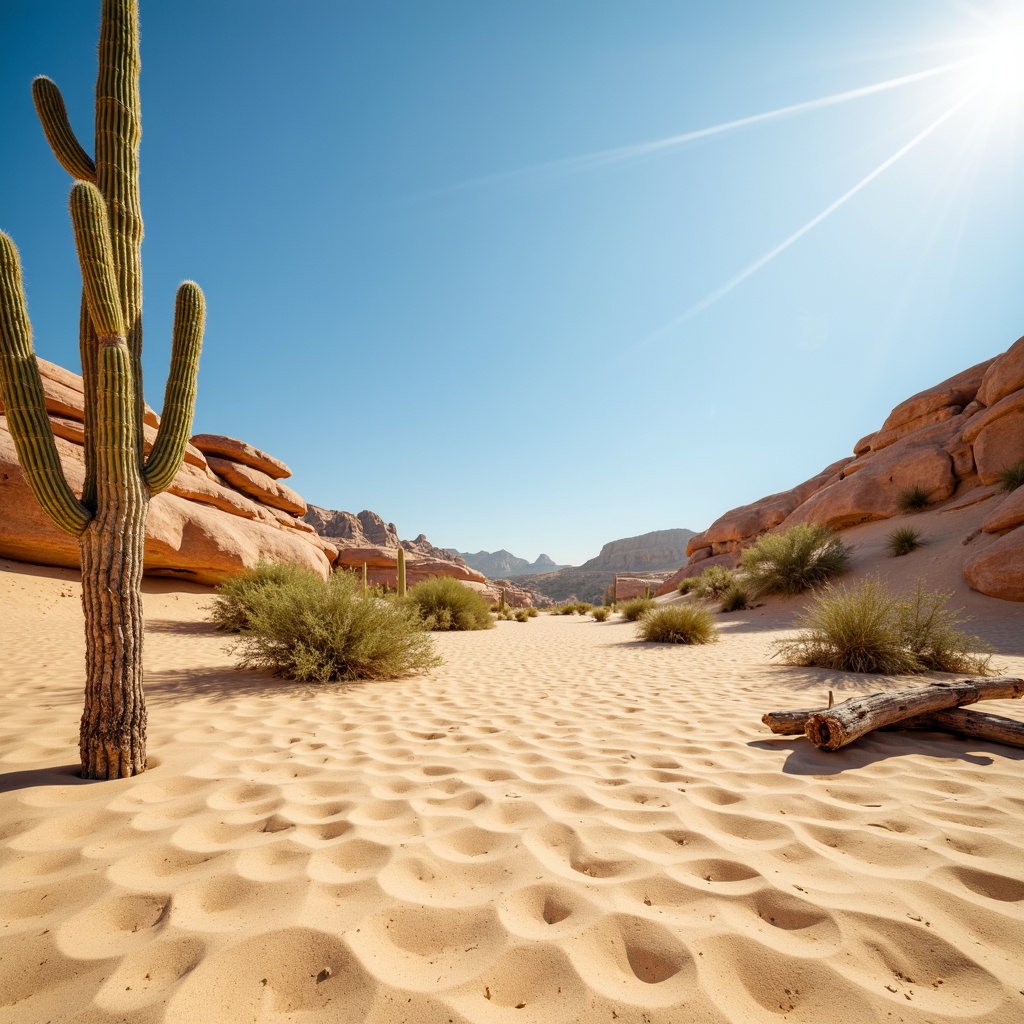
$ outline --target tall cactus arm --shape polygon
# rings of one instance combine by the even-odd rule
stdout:
[[[74,536],[79,536],[90,522],[91,514],[77,499],[65,478],[46,411],[44,393],[31,341],[31,330],[26,309],[17,249],[7,235],[0,233],[0,388],[12,437],[30,488],[42,508],[57,526]]]
[[[80,181],[71,189],[70,208],[77,252],[89,314],[100,343],[113,338],[125,339],[125,326],[115,273],[114,260],[104,201],[97,187]]]
[[[198,368],[205,322],[205,301],[201,289],[194,282],[186,281],[179,287],[176,298],[171,362],[157,437],[144,471],[144,478],[152,494],[160,493],[169,486],[180,468],[191,431],[196,401]]]
[[[57,159],[67,172],[77,180],[96,182],[96,166],[77,139],[70,125],[62,96],[56,84],[46,76],[38,76],[32,83],[33,100],[45,135]]]

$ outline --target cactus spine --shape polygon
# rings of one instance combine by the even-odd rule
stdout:
[[[63,475],[47,413],[32,343],[16,246],[0,233],[0,385],[19,458],[36,499],[55,523],[80,541],[86,637],[86,696],[79,736],[83,777],[106,779],[135,775],[146,767],[146,713],[142,675],[143,616],[140,589],[149,498],[168,487],[179,469],[191,429],[205,313],[204,299],[198,286],[188,281],[179,288],[176,301],[171,364],[161,422],[148,462],[143,449],[141,218],[138,183],[140,120],[137,0],[103,0],[96,95],[95,161],[88,155],[71,130],[61,93],[51,80],[39,77],[33,84],[33,99],[46,136],[59,162],[77,181],[71,190],[70,209],[83,286],[79,334],[84,390],[86,480],[81,498],[76,497]]]
[[[400,543],[397,552],[397,593],[400,598],[406,597],[406,566],[404,550]]]

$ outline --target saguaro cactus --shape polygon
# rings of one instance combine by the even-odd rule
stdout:
[[[406,567],[404,550],[400,543],[397,552],[397,593],[400,598],[406,597]]]
[[[160,426],[148,459],[144,455],[140,246],[142,230],[138,183],[140,116],[137,0],[103,0],[96,93],[95,162],[78,142],[68,122],[63,99],[52,80],[37,78],[32,91],[44,132],[59,162],[78,181],[71,190],[70,209],[83,286],[79,339],[83,373],[86,477],[82,496],[77,498],[65,479],[45,408],[43,389],[33,349],[17,251],[11,239],[0,232],[0,383],[10,428],[26,478],[40,505],[59,527],[80,539],[86,639],[86,691],[79,738],[83,777],[106,779],[135,775],[146,767],[146,714],[142,674],[143,614],[140,589],[149,498],[168,487],[180,467],[192,424],[205,313],[203,294],[192,281],[180,286],[176,299],[171,363]]]

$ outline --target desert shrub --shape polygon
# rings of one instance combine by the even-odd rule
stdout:
[[[985,649],[983,642],[960,631],[958,614],[947,609],[948,594],[925,591],[920,580],[913,596],[898,598],[876,579],[870,579],[853,589],[827,587],[796,621],[802,631],[797,637],[774,642],[774,654],[791,664],[858,672],[901,674],[934,671],[984,674],[989,671],[990,655],[971,652]]]
[[[908,554],[922,546],[921,532],[911,527],[900,527],[893,530],[887,541],[887,549],[891,557],[899,557]]]
[[[606,606],[601,606],[592,609],[590,613],[597,623],[606,621],[609,617],[611,609]]]
[[[528,622],[531,616],[530,616],[526,608],[520,608],[515,610],[514,615],[515,620],[522,623]]]
[[[497,620],[507,621],[511,621],[514,616],[513,610],[506,605],[502,607],[496,614],[495,616]]]
[[[763,536],[752,546],[743,552],[742,563],[748,592],[754,597],[770,594],[796,594],[849,570],[850,550],[831,528],[815,524],[800,524],[781,534]]]
[[[355,578],[347,573],[334,573],[327,581],[310,571],[300,570],[295,574],[245,591],[246,625],[232,646],[242,667],[268,670],[278,676],[310,682],[362,679],[389,679],[424,670],[440,663],[417,615],[406,603],[361,595]]]
[[[583,616],[590,612],[595,607],[591,604],[586,602],[578,602],[575,606],[575,610],[578,615]]]
[[[1021,461],[1000,471],[999,476],[999,483],[1001,487],[1005,492],[1009,493],[1024,485],[1024,460]]]
[[[734,573],[730,569],[717,565],[708,567],[697,577],[693,579],[690,591],[700,598],[720,599],[734,584]]]
[[[926,508],[929,502],[928,492],[918,485],[913,486],[900,492],[897,498],[897,507],[901,513],[911,513],[920,511]]]
[[[539,612],[536,606],[531,605],[524,608],[529,618],[534,618],[538,616]]]
[[[656,603],[653,599],[642,597],[637,597],[621,603],[619,609],[628,621],[637,621],[647,612],[655,607]]]
[[[407,600],[415,606],[426,628],[435,631],[474,630],[491,628],[494,624],[486,601],[480,594],[450,577],[435,577],[423,581],[408,590]]]
[[[576,608],[575,603],[568,603],[558,607],[558,614],[569,616],[575,614]]]
[[[722,596],[722,611],[726,613],[746,609],[749,605],[749,595],[744,585],[740,581],[735,581],[732,585]]]
[[[682,580],[678,585],[677,589],[679,593],[684,595],[692,591],[697,583],[697,577],[689,577]]]
[[[260,561],[257,566],[225,581],[217,587],[217,595],[211,610],[211,618],[216,628],[229,632],[241,632],[249,627],[252,610],[261,604],[266,590],[315,591],[323,580],[316,574],[294,565],[270,564]]]
[[[641,618],[638,633],[639,638],[649,642],[695,644],[703,644],[718,641],[719,634],[711,614],[705,606],[687,603],[665,606],[650,611]]]

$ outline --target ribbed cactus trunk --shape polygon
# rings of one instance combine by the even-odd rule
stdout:
[[[71,192],[71,214],[83,285],[80,340],[83,373],[86,476],[80,499],[66,483],[46,412],[42,386],[34,356],[17,252],[12,241],[0,232],[0,380],[8,421],[28,482],[40,504],[58,526],[79,538],[86,637],[86,691],[80,734],[81,773],[88,778],[110,779],[133,775],[146,769],[146,708],[143,687],[143,609],[140,590],[144,561],[145,528],[150,497],[168,487],[180,468],[191,429],[205,311],[202,292],[189,281],[177,290],[171,362],[160,426],[148,459],[144,458],[142,348],[141,213],[138,184],[140,120],[137,0],[103,0],[96,95],[95,163],[78,142],[68,122],[63,98],[53,81],[41,77],[33,83],[33,98],[48,141],[62,166],[78,180]]]
[[[406,567],[404,550],[400,544],[397,550],[397,593],[400,598],[404,598],[407,592],[406,583]]]

